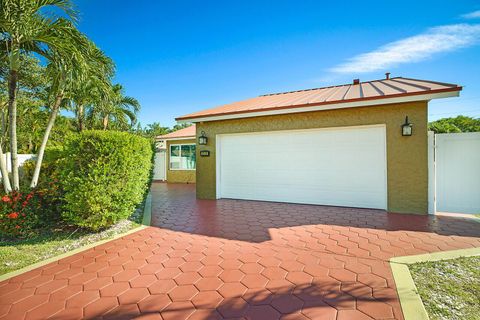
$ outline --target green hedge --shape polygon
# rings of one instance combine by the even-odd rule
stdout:
[[[60,176],[64,193],[64,210],[62,214],[64,219],[77,225],[95,230],[109,226],[130,216],[136,207],[142,200],[149,183],[152,166],[153,151],[151,143],[146,139],[139,136],[124,132],[106,131],[85,131],[68,139],[64,147],[64,159],[60,172]]]

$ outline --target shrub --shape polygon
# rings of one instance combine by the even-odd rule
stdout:
[[[144,193],[148,185],[152,163],[153,152],[151,143],[146,139],[139,136],[124,132],[106,131],[85,131],[68,139],[65,144],[64,157],[60,171],[60,178],[63,186],[65,203],[62,215],[64,219],[77,225],[95,230],[109,226],[131,215],[136,206],[142,201]]]
[[[63,204],[63,190],[60,179],[60,170],[64,156],[64,152],[62,147],[50,147],[45,150],[44,158],[42,162],[39,180],[35,191],[42,197],[42,207],[37,213],[40,225],[46,225],[59,220]],[[35,165],[35,160],[31,160],[26,162],[25,162],[22,168],[22,178],[23,180],[22,185],[29,186]]]
[[[33,191],[27,193],[27,192],[14,191],[9,194],[4,194],[0,200],[0,233],[2,237],[7,236],[16,236],[25,234],[38,225],[38,215],[37,213],[41,207],[41,198],[39,194]]]

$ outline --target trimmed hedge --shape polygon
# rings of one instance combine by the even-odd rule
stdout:
[[[139,136],[124,132],[108,131],[85,131],[67,139],[64,148],[64,157],[60,171],[60,177],[64,193],[64,206],[62,216],[65,220],[80,226],[96,230],[107,227],[130,216],[138,204],[143,200],[143,196],[148,186],[152,167],[153,149],[150,141]]]

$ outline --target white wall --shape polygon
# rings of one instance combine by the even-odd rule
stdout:
[[[19,166],[21,166],[27,161],[33,158],[37,155],[33,154],[18,154],[18,158]],[[6,153],[4,156],[7,164],[7,168],[8,172],[11,172],[11,162],[10,153]],[[0,178],[1,176],[1,171],[0,173]]]
[[[441,212],[464,213],[480,213],[480,132],[472,133],[459,133],[439,134],[435,135],[435,163],[436,179],[435,183],[436,195],[436,211]]]

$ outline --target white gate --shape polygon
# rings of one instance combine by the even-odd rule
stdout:
[[[155,153],[154,167],[154,175],[153,179],[156,180],[160,180],[165,181],[166,179],[166,150],[160,150]]]
[[[434,181],[430,180],[430,184],[434,183],[433,187],[435,198],[435,206],[432,211],[441,212],[464,213],[480,213],[480,132],[472,133],[458,133],[436,134],[434,138],[434,157],[430,157],[434,161],[433,172],[435,177]]]

